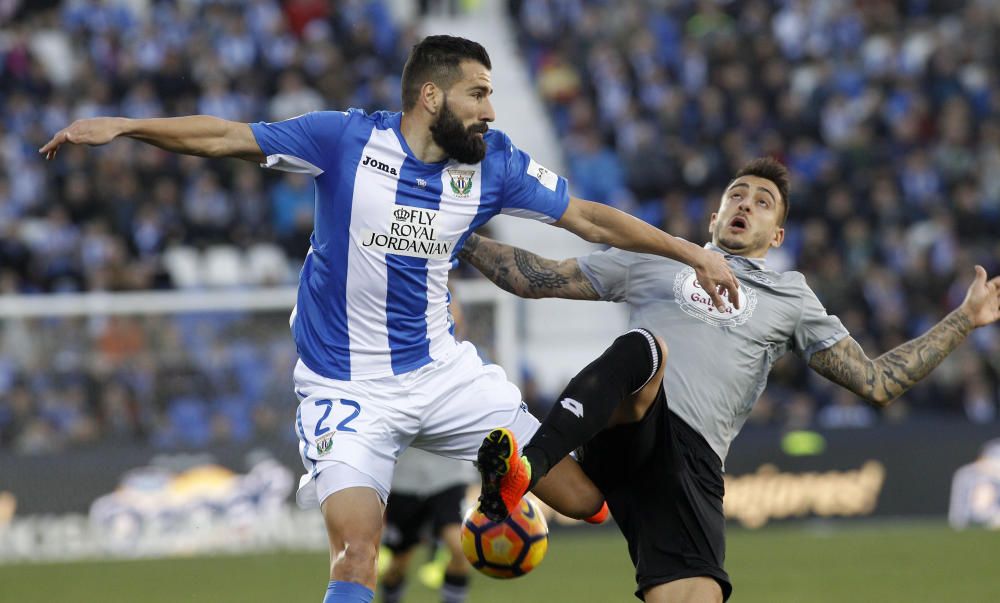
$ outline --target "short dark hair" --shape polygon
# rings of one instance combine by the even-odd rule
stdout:
[[[422,86],[429,81],[444,89],[450,88],[461,76],[460,63],[464,60],[473,60],[479,62],[488,69],[492,69],[489,55],[483,46],[476,42],[464,38],[445,35],[427,36],[412,48],[410,55],[403,69],[401,85],[402,89],[402,105],[404,110],[412,109],[416,105]]]
[[[768,180],[775,184],[781,198],[783,209],[779,225],[784,225],[789,211],[789,203],[788,196],[790,184],[790,177],[787,168],[777,160],[771,157],[759,157],[750,161],[740,168],[732,180],[745,176],[753,176]]]

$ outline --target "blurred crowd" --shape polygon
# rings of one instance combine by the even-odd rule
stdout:
[[[1000,4],[992,0],[875,0],[866,2],[657,0],[621,3],[610,0],[511,0],[523,52],[566,148],[570,180],[581,197],[606,201],[688,240],[706,241],[708,218],[733,174],[748,158],[771,154],[789,166],[793,179],[785,245],[768,256],[771,268],[801,270],[830,312],[837,315],[872,356],[922,333],[962,301],[976,262],[996,276],[1000,271]],[[882,420],[898,420],[911,411],[952,414],[983,423],[997,420],[1000,334],[996,327],[980,330],[924,383],[880,416],[852,395],[832,387],[792,357],[781,361],[751,420],[795,426],[866,426]]]
[[[830,311],[837,314],[871,354],[919,334],[961,301],[975,262],[1000,272],[1000,11],[989,1],[900,0],[847,3],[814,1],[508,0],[525,59],[565,146],[571,182],[578,196],[613,204],[682,237],[704,241],[709,215],[734,170],[751,156],[774,154],[791,168],[794,179],[786,244],[767,260],[776,270],[801,269]],[[36,151],[53,133],[77,118],[105,115],[148,117],[204,113],[240,121],[279,120],[323,108],[399,109],[399,73],[416,33],[394,22],[379,0],[7,0],[0,11],[0,295],[291,283],[308,246],[313,204],[312,185],[305,176],[272,174],[248,163],[179,157],[130,140],[96,149],[65,147],[50,165]],[[0,322],[0,448],[32,452],[119,436],[169,446],[244,439],[275,428],[274,413],[294,407],[287,384],[294,353],[285,325],[252,328],[248,315],[223,319],[55,319]],[[780,362],[752,421],[796,427],[866,426],[916,413],[946,413],[984,423],[997,420],[1000,338],[996,329],[980,331],[924,384],[882,415],[814,376],[794,357]],[[539,392],[528,375],[524,395],[543,414],[554,392]]]
[[[164,315],[52,318],[4,321],[0,342],[4,352],[0,362],[0,447],[24,454],[46,453],[94,443],[149,443],[162,448],[195,448],[219,442],[248,442],[255,437],[271,435],[295,439],[289,423],[296,403],[288,382],[297,357],[287,329],[287,311],[264,313],[211,312]]]
[[[98,149],[67,147],[47,166],[36,150],[56,132],[76,119],[106,115],[142,118],[203,113],[238,121],[274,121],[329,107],[399,108],[399,74],[413,41],[411,32],[398,30],[383,3],[375,0],[316,0],[182,1],[66,0],[45,11],[27,1],[0,34],[0,155],[0,293],[169,288],[184,270],[186,256],[172,257],[168,251],[182,246],[203,252],[229,245],[247,254],[262,247],[278,252],[293,267],[305,256],[312,224],[313,186],[307,175],[272,175],[249,163],[176,156],[129,139]],[[260,280],[281,280],[296,272],[265,271]]]
[[[0,9],[0,295],[294,283],[312,229],[313,185],[308,176],[273,174],[249,163],[177,156],[128,140],[97,149],[66,147],[47,165],[36,151],[54,133],[76,119],[110,114],[141,118],[202,113],[240,121],[275,121],[326,108],[399,109],[399,76],[415,34],[394,24],[385,4],[377,0],[104,0],[6,1]],[[289,420],[296,403],[289,384],[295,349],[287,330],[287,315],[255,315],[65,318],[0,321],[0,447],[31,454],[99,441],[126,440],[171,447],[244,440],[274,430],[293,438]]]

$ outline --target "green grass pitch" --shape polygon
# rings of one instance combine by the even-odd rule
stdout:
[[[762,531],[731,530],[727,566],[735,584],[733,603],[825,602],[1000,602],[1000,532],[978,531],[954,532],[941,524],[864,524],[810,525],[771,527]],[[208,603],[321,602],[325,583],[325,554],[283,554],[138,561],[50,564],[20,564],[0,566],[0,603],[71,601],[77,603]],[[551,602],[608,603],[632,601],[633,576],[624,542],[613,528],[581,528],[553,533],[547,558],[535,572],[517,580],[499,581],[476,575],[469,603]],[[436,603],[437,594],[411,579],[408,603]]]

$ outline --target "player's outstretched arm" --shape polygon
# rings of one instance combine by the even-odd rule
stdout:
[[[599,294],[581,270],[576,259],[557,261],[541,257],[519,248],[497,242],[491,239],[472,234],[466,241],[457,257],[470,263],[490,280],[506,291],[525,298],[542,298],[551,297],[584,300],[599,300]]]
[[[872,361],[853,338],[846,338],[828,349],[814,353],[810,360],[810,368],[880,407],[888,404],[926,376],[976,328],[1000,320],[1000,276],[988,281],[986,271],[980,266],[976,266],[976,276],[962,304],[923,335],[898,346]]]
[[[115,117],[102,117],[78,120],[55,134],[38,152],[48,159],[53,159],[63,144],[85,144],[93,146],[106,144],[119,137],[130,137],[176,153],[208,157],[234,157],[262,163],[265,158],[248,124],[230,121],[210,116],[198,115],[172,118],[134,119]]]
[[[735,307],[739,308],[738,283],[726,260],[722,255],[666,233],[626,213],[602,204],[571,197],[569,205],[563,216],[555,224],[590,242],[607,245],[629,251],[655,254],[679,261],[694,268],[699,283],[710,296],[720,311],[725,309],[724,297],[731,301]]]

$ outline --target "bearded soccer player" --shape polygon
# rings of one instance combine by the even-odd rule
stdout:
[[[713,240],[705,247],[725,258],[740,281],[740,307],[715,308],[686,265],[650,255],[611,250],[559,262],[473,235],[459,254],[507,291],[523,297],[598,300],[628,303],[632,328],[571,381],[520,456],[515,435],[504,429],[493,430],[481,446],[478,462],[484,486],[479,508],[496,520],[504,516],[552,465],[580,446],[582,468],[605,495],[612,514],[626,538],[636,570],[637,596],[650,603],[713,602],[727,599],[733,589],[724,568],[723,464],[729,447],[763,389],[772,364],[787,351],[797,352],[813,370],[880,407],[890,403],[930,372],[976,328],[1000,320],[1000,276],[990,280],[979,265],[962,304],[923,335],[871,360],[835,316],[829,316],[800,273],[769,271],[765,258],[767,251],[782,244],[788,207],[788,173],[778,161],[758,158],[742,168],[727,187],[708,227]],[[676,351],[666,363],[667,346]]]
[[[434,35],[415,45],[404,68],[401,85],[403,112],[321,111],[276,123],[238,123],[207,116],[154,119],[97,118],[77,121],[59,132],[39,150],[50,160],[65,143],[99,145],[127,136],[173,152],[200,156],[241,158],[275,169],[310,174],[316,182],[316,205],[311,247],[302,269],[291,326],[299,357],[294,373],[295,392],[300,402],[295,423],[305,470],[297,495],[300,505],[322,508],[331,553],[330,576],[325,602],[369,602],[373,596],[383,508],[389,492],[396,456],[411,444],[437,454],[472,460],[485,433],[499,424],[526,441],[539,425],[522,405],[520,393],[498,366],[483,365],[471,344],[456,342],[449,331],[447,272],[469,235],[496,214],[505,213],[552,223],[593,242],[671,257],[691,266],[721,309],[723,292],[734,298],[738,285],[724,259],[601,204],[571,198],[566,181],[534,161],[501,132],[488,129],[494,118],[490,59],[482,45],[460,38]],[[539,497],[568,516],[587,517],[602,509],[603,497],[574,462],[559,463],[537,489]]]

